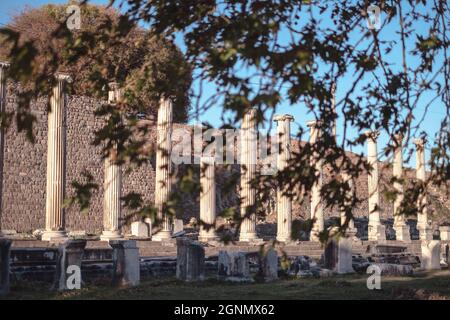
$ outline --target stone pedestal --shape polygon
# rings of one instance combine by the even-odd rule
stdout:
[[[204,280],[205,274],[205,251],[203,247],[200,243],[191,241],[191,240],[184,238],[177,238],[177,258],[176,275],[177,279],[185,281],[199,281]]]
[[[183,232],[184,234],[184,223],[182,219],[174,219],[173,224],[173,228],[172,232],[173,236],[182,234]]]
[[[131,232],[132,236],[142,238],[151,238],[151,228],[152,230],[151,224],[143,221],[138,221],[131,223]]]
[[[277,240],[281,242],[288,242],[291,240],[292,224],[292,205],[291,198],[287,195],[288,189],[282,186],[278,186],[277,191]],[[290,157],[291,142],[290,139],[290,123],[294,118],[290,115],[278,115],[273,118],[277,123],[277,131],[279,142],[279,152],[277,156],[277,169],[281,171],[286,169],[289,163]]]
[[[340,274],[354,273],[355,272],[352,265],[352,249],[353,239],[357,232],[353,229],[354,230],[347,230],[345,235],[329,240],[325,248],[324,256],[324,260],[325,268],[332,270]]]
[[[3,238],[0,238],[0,297],[5,296],[9,293],[10,283],[10,256],[11,240]]]
[[[171,161],[170,157],[171,153],[171,145],[172,125],[173,111],[172,102],[167,99],[161,99],[158,112],[157,129],[157,142],[156,159],[155,200],[155,206],[157,210],[158,226],[161,229],[151,239],[157,241],[162,241],[171,239],[172,233],[171,222],[171,218],[167,211],[166,207],[170,198],[172,188],[171,183]]]
[[[257,122],[256,117],[257,113],[256,109],[250,109],[244,116],[241,129],[241,176],[240,185],[241,189],[240,193],[241,201],[241,215],[242,219],[240,227],[239,241],[253,241],[257,240],[255,207],[256,203],[256,189],[250,184],[256,177],[257,151]]]
[[[421,268],[428,270],[434,270],[441,269],[440,264],[440,256],[441,244],[439,240],[435,240],[427,241],[423,240],[421,244],[421,251],[422,255],[421,260]]]
[[[78,267],[81,271],[82,260],[86,244],[86,240],[67,240],[59,244],[58,251],[56,270],[55,278],[53,286],[53,290],[61,291],[71,289],[67,287],[68,274],[67,272],[69,267],[74,266]]]
[[[66,106],[66,98],[65,89],[66,85],[71,79],[68,75],[62,74],[57,74],[56,77],[57,82],[52,92],[50,99],[50,110],[48,116],[48,133],[47,156],[47,177],[46,200],[46,226],[45,231],[42,235],[42,241],[62,240],[67,237],[65,229],[63,204],[65,193],[65,168],[66,126],[65,122]]]
[[[7,85],[6,81],[7,77],[7,71],[10,66],[9,62],[0,61],[0,114],[4,113],[6,109],[6,91]],[[0,127],[0,238],[2,235],[2,228],[1,224],[2,210],[3,186],[3,169],[4,155],[5,133],[5,129],[2,127]]]
[[[276,251],[272,248],[271,248],[266,252],[264,253],[262,257],[260,257],[260,273],[262,276],[264,281],[268,282],[269,281],[273,281],[278,279],[278,255]]]
[[[385,226],[381,225],[380,214],[379,182],[378,154],[377,147],[377,139],[379,135],[379,131],[367,131],[366,133],[368,145],[368,155],[367,160],[371,167],[371,168],[368,174],[369,212],[368,237],[368,241],[386,241],[386,233]]]
[[[450,241],[450,226],[441,226],[439,227],[440,235],[440,239],[444,241]]]
[[[241,282],[245,282],[252,281],[252,278],[250,276],[250,271],[249,262],[247,258],[247,253],[242,252],[219,251],[218,262],[218,273],[219,279],[231,281]]]
[[[355,273],[352,264],[352,247],[353,241],[356,235],[356,229],[351,229],[346,232],[345,236],[340,237],[338,243],[338,260],[336,266],[336,272],[339,274]]]
[[[118,286],[135,286],[139,285],[140,281],[140,271],[139,250],[136,245],[136,241],[132,240],[110,240],[109,243],[113,250],[113,285]]]
[[[411,242],[409,226],[406,223],[405,217],[401,212],[401,205],[404,198],[403,191],[403,184],[399,180],[403,179],[403,157],[402,153],[403,137],[401,134],[396,134],[394,138],[395,138],[395,142],[393,170],[393,175],[396,179],[394,182],[394,189],[396,190],[397,194],[396,198],[394,202],[394,223],[393,227],[396,233],[396,240],[407,242]]]
[[[321,156],[317,152],[313,152],[310,160],[311,166],[315,168],[315,172],[317,179],[313,185],[311,191],[311,219],[313,220],[313,224],[310,236],[310,241],[319,241],[319,237],[320,233],[324,231],[324,223],[323,208],[320,193],[322,186],[323,174],[323,170],[322,166],[323,162],[319,157]],[[310,137],[309,142],[312,146],[317,143],[321,137],[321,125],[320,121],[311,121],[306,124],[310,129]]]
[[[216,213],[216,199],[215,174],[214,157],[202,157],[200,160],[200,182],[201,186],[200,197],[200,218],[201,222],[198,240],[204,242],[213,241],[218,239],[215,231]]]

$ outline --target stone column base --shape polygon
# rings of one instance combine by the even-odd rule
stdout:
[[[124,237],[123,236],[118,230],[116,231],[108,231],[104,230],[101,235],[100,238],[101,241],[107,241],[116,239],[120,239]]]
[[[217,242],[220,238],[217,236],[198,236],[198,241],[201,242],[205,243],[210,242]]]
[[[396,240],[401,241],[407,242],[411,242],[409,227],[408,225],[399,225],[395,226],[394,224],[394,229],[396,233]]]
[[[41,237],[41,240],[44,241],[62,241],[67,240],[68,236],[66,231],[44,231]]]
[[[386,241],[386,230],[385,226],[380,224],[381,225],[377,225],[373,226],[369,225],[368,230],[368,240],[371,241]]]
[[[418,226],[419,234],[420,241],[421,240],[433,240],[433,232],[431,226],[427,225],[428,226]]]
[[[239,235],[239,241],[252,241],[256,239],[258,239],[257,233],[255,232],[247,233],[249,232],[243,232],[241,231]]]
[[[240,234],[239,239],[240,242],[258,242],[258,243],[263,241],[260,237],[259,239],[256,233],[248,233],[246,234]]]
[[[285,243],[289,243],[293,241],[288,237],[278,237],[275,239],[279,242]]]
[[[172,239],[172,235],[171,231],[167,230],[162,230],[152,236],[152,241],[163,241],[170,240]]]

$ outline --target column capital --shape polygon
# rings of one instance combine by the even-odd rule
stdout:
[[[375,141],[376,141],[380,134],[380,131],[378,130],[368,130],[364,132],[364,134],[367,138],[372,140]]]
[[[10,67],[10,63],[6,61],[0,61],[0,68],[2,69],[6,69]]]
[[[307,127],[312,128],[316,128],[321,126],[322,122],[323,121],[317,120],[311,120],[306,123]]]
[[[109,82],[108,85],[109,89],[108,96],[108,101],[111,105],[112,104],[119,102],[121,99],[122,101],[122,95],[123,91],[122,90],[117,82]]]
[[[68,83],[71,83],[73,80],[71,76],[67,73],[59,72],[55,74],[55,76],[56,80],[60,81],[64,81]]]
[[[419,138],[417,138],[413,140],[413,143],[417,146],[415,147],[419,148],[423,149],[426,143],[425,139]]]
[[[395,133],[393,136],[394,141],[398,142],[396,143],[401,143],[403,142],[403,138],[404,138],[402,133]]]
[[[284,121],[288,120],[289,121],[293,121],[294,119],[295,118],[291,115],[287,114],[280,115],[282,114],[278,114],[273,117],[273,121],[277,122],[280,121]]]

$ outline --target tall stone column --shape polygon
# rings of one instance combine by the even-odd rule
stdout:
[[[257,239],[256,226],[256,214],[254,213],[256,200],[256,192],[255,188],[251,186],[251,182],[256,176],[257,146],[257,134],[256,109],[252,108],[244,115],[241,128],[241,179],[240,183],[241,191],[241,216],[243,219],[241,223],[239,241],[251,241]]]
[[[368,200],[369,212],[368,235],[368,241],[385,241],[386,239],[385,226],[381,225],[380,214],[379,180],[379,167],[378,162],[377,139],[379,135],[379,131],[367,131],[366,133],[368,145],[368,155],[367,160],[371,168],[368,174]]]
[[[200,182],[201,186],[200,199],[200,221],[208,226],[201,225],[198,240],[204,242],[218,239],[215,232],[216,208],[216,198],[214,157],[201,157],[200,162]]]
[[[400,214],[401,204],[404,198],[403,193],[403,186],[401,181],[397,181],[403,179],[403,158],[402,153],[403,141],[403,137],[401,134],[397,134],[394,136],[395,142],[393,170],[393,176],[396,180],[394,183],[394,189],[396,190],[397,194],[396,198],[394,202],[394,229],[396,232],[396,239],[402,241],[411,241],[410,236],[409,227],[406,223],[404,215]]]
[[[349,187],[349,189],[346,194],[345,205],[345,207],[344,207],[341,207],[340,214],[341,221],[341,225],[343,225],[347,219],[346,211],[345,208],[351,205],[352,201],[352,200],[355,196],[354,183],[352,177],[349,173],[345,172],[344,171],[341,175],[343,183],[347,183]],[[356,235],[356,231],[353,218],[352,217],[348,223],[348,226],[346,232],[348,234]]]
[[[6,89],[7,85],[6,81],[7,77],[6,74],[10,64],[7,62],[0,61],[0,113],[4,113],[6,109]],[[3,187],[3,172],[4,152],[5,136],[3,126],[0,129],[0,237],[2,237],[2,209]]]
[[[292,224],[292,203],[290,198],[285,194],[288,190],[279,185],[277,191],[277,240],[281,242],[288,242],[291,240]],[[277,158],[277,166],[278,170],[283,170],[287,167],[291,155],[290,150],[291,146],[290,135],[290,122],[294,119],[291,115],[285,114],[287,115],[278,115],[273,118],[277,123],[277,130],[279,142],[279,152]]]
[[[311,157],[311,166],[315,168],[315,172],[317,179],[313,185],[311,191],[311,219],[314,220],[310,236],[310,241],[319,241],[319,233],[324,230],[324,222],[323,209],[320,192],[322,187],[323,179],[323,160],[320,159],[318,154],[315,151]],[[306,124],[310,129],[310,136],[309,143],[313,145],[318,142],[321,137],[321,125],[320,121],[310,121]]]
[[[122,238],[119,222],[121,215],[121,198],[122,176],[121,166],[116,163],[117,159],[117,147],[112,147],[108,156],[104,161],[104,196],[103,219],[103,231],[101,236],[101,240],[109,240]],[[108,94],[108,103],[112,105],[123,99],[121,96],[122,92],[116,83],[109,83],[110,90]]]
[[[72,79],[66,74],[59,73],[55,76],[57,81],[50,98],[50,108],[48,116],[48,134],[47,157],[47,177],[46,200],[46,227],[45,231],[42,235],[42,240],[47,241],[62,239],[67,236],[65,229],[63,202],[65,194],[65,169],[66,125],[65,121],[66,107],[66,97],[65,88],[67,83]]]
[[[173,110],[172,101],[169,99],[162,98],[159,106],[157,122],[157,139],[156,162],[155,202],[155,206],[157,210],[157,215],[160,225],[161,230],[153,236],[152,240],[159,241],[167,240],[171,239],[172,230],[171,227],[171,219],[166,210],[166,206],[170,198],[171,190],[171,162],[170,158],[171,152],[171,140],[172,128]]]
[[[428,210],[427,206],[428,202],[426,191],[425,189],[422,194],[419,195],[418,200],[417,206],[418,210],[417,221],[417,227],[419,231],[419,235],[421,240],[433,240],[432,229],[428,221]],[[425,141],[419,138],[414,140],[416,147],[416,176],[417,180],[424,182],[426,181],[425,154],[424,151]]]

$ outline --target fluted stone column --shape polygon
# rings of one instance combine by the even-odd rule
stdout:
[[[245,114],[242,122],[241,131],[241,179],[240,183],[241,189],[241,217],[244,217],[241,223],[239,241],[252,241],[257,239],[256,226],[256,214],[254,213],[256,200],[256,192],[255,188],[251,186],[251,182],[256,176],[257,146],[257,125],[256,118],[257,110],[252,108]]]
[[[172,101],[169,99],[162,98],[159,106],[157,122],[157,140],[156,163],[155,203],[155,206],[157,210],[157,216],[160,223],[159,227],[161,230],[152,237],[153,240],[158,241],[171,239],[171,218],[167,213],[166,206],[170,198],[171,190],[171,164],[170,160],[171,150],[171,142],[172,126],[173,112]]]
[[[432,229],[428,221],[428,210],[427,206],[428,202],[426,191],[425,189],[422,194],[419,195],[418,200],[417,206],[418,210],[417,221],[417,227],[419,231],[419,236],[421,240],[433,240]],[[422,139],[415,139],[414,142],[416,146],[416,176],[417,180],[424,182],[426,181],[425,159],[425,155],[424,151],[425,141]]]
[[[315,172],[317,179],[313,185],[311,191],[311,219],[314,220],[310,236],[310,241],[319,241],[319,233],[324,230],[324,223],[323,208],[320,193],[322,187],[323,179],[323,160],[320,159],[318,154],[315,151],[311,157],[311,166],[315,168]],[[306,124],[310,129],[310,136],[309,143],[313,145],[318,142],[321,137],[321,125],[320,121],[310,121]]]
[[[403,193],[403,186],[400,180],[403,179],[403,158],[402,154],[403,140],[403,136],[400,134],[396,134],[394,138],[396,140],[394,152],[393,177],[397,179],[394,183],[394,189],[396,190],[397,194],[396,198],[394,202],[394,229],[396,232],[396,239],[402,241],[411,241],[410,236],[409,227],[406,223],[404,215],[400,214],[401,204],[404,198]]]
[[[355,197],[354,182],[351,175],[350,174],[346,172],[342,172],[341,175],[343,183],[347,183],[349,187],[349,189],[346,194],[345,205],[346,207],[351,206],[352,202],[352,199]],[[348,223],[348,226],[346,232],[347,235],[355,236],[357,231],[354,224],[354,220],[352,217]],[[341,207],[340,214],[341,225],[343,225],[347,219],[347,217],[345,207]]]
[[[379,180],[379,167],[378,162],[377,139],[379,135],[379,131],[367,131],[366,133],[368,145],[368,155],[367,160],[371,168],[368,174],[368,200],[369,212],[368,235],[368,241],[385,241],[386,239],[385,226],[381,225],[380,214]]]
[[[277,191],[277,240],[283,242],[288,242],[291,240],[292,224],[292,203],[290,198],[285,194],[288,190],[282,186],[278,186]],[[277,158],[277,166],[278,170],[284,170],[288,165],[291,156],[290,151],[291,146],[290,135],[290,123],[294,118],[290,115],[278,115],[273,118],[277,123],[277,130],[280,148]]]
[[[216,198],[214,157],[201,157],[200,162],[200,182],[201,186],[200,199],[200,221],[208,226],[200,225],[199,238],[198,236],[199,241],[205,242],[218,239],[217,238],[215,230],[216,210]]]
[[[103,219],[103,231],[101,236],[101,240],[109,240],[122,238],[119,222],[121,215],[121,198],[122,176],[121,166],[116,163],[117,159],[117,148],[113,147],[108,156],[104,161],[104,196]],[[116,83],[109,84],[110,90],[108,94],[108,100],[109,104],[114,104],[121,100],[121,91]]]
[[[46,200],[46,227],[45,231],[42,235],[42,240],[47,241],[62,239],[67,236],[65,229],[63,202],[65,194],[65,168],[66,126],[65,120],[66,106],[66,98],[65,89],[67,82],[71,82],[71,78],[66,74],[59,73],[55,76],[57,81],[50,98],[50,110],[48,116],[48,134],[47,157],[47,177]]]
[[[9,68],[10,64],[7,62],[0,61],[0,113],[4,114],[6,107],[6,88],[7,84],[6,82],[6,78],[7,69]],[[2,237],[2,226],[1,222],[2,218],[2,209],[3,187],[3,173],[4,151],[4,146],[5,140],[4,129],[2,126],[0,129],[0,237]]]

